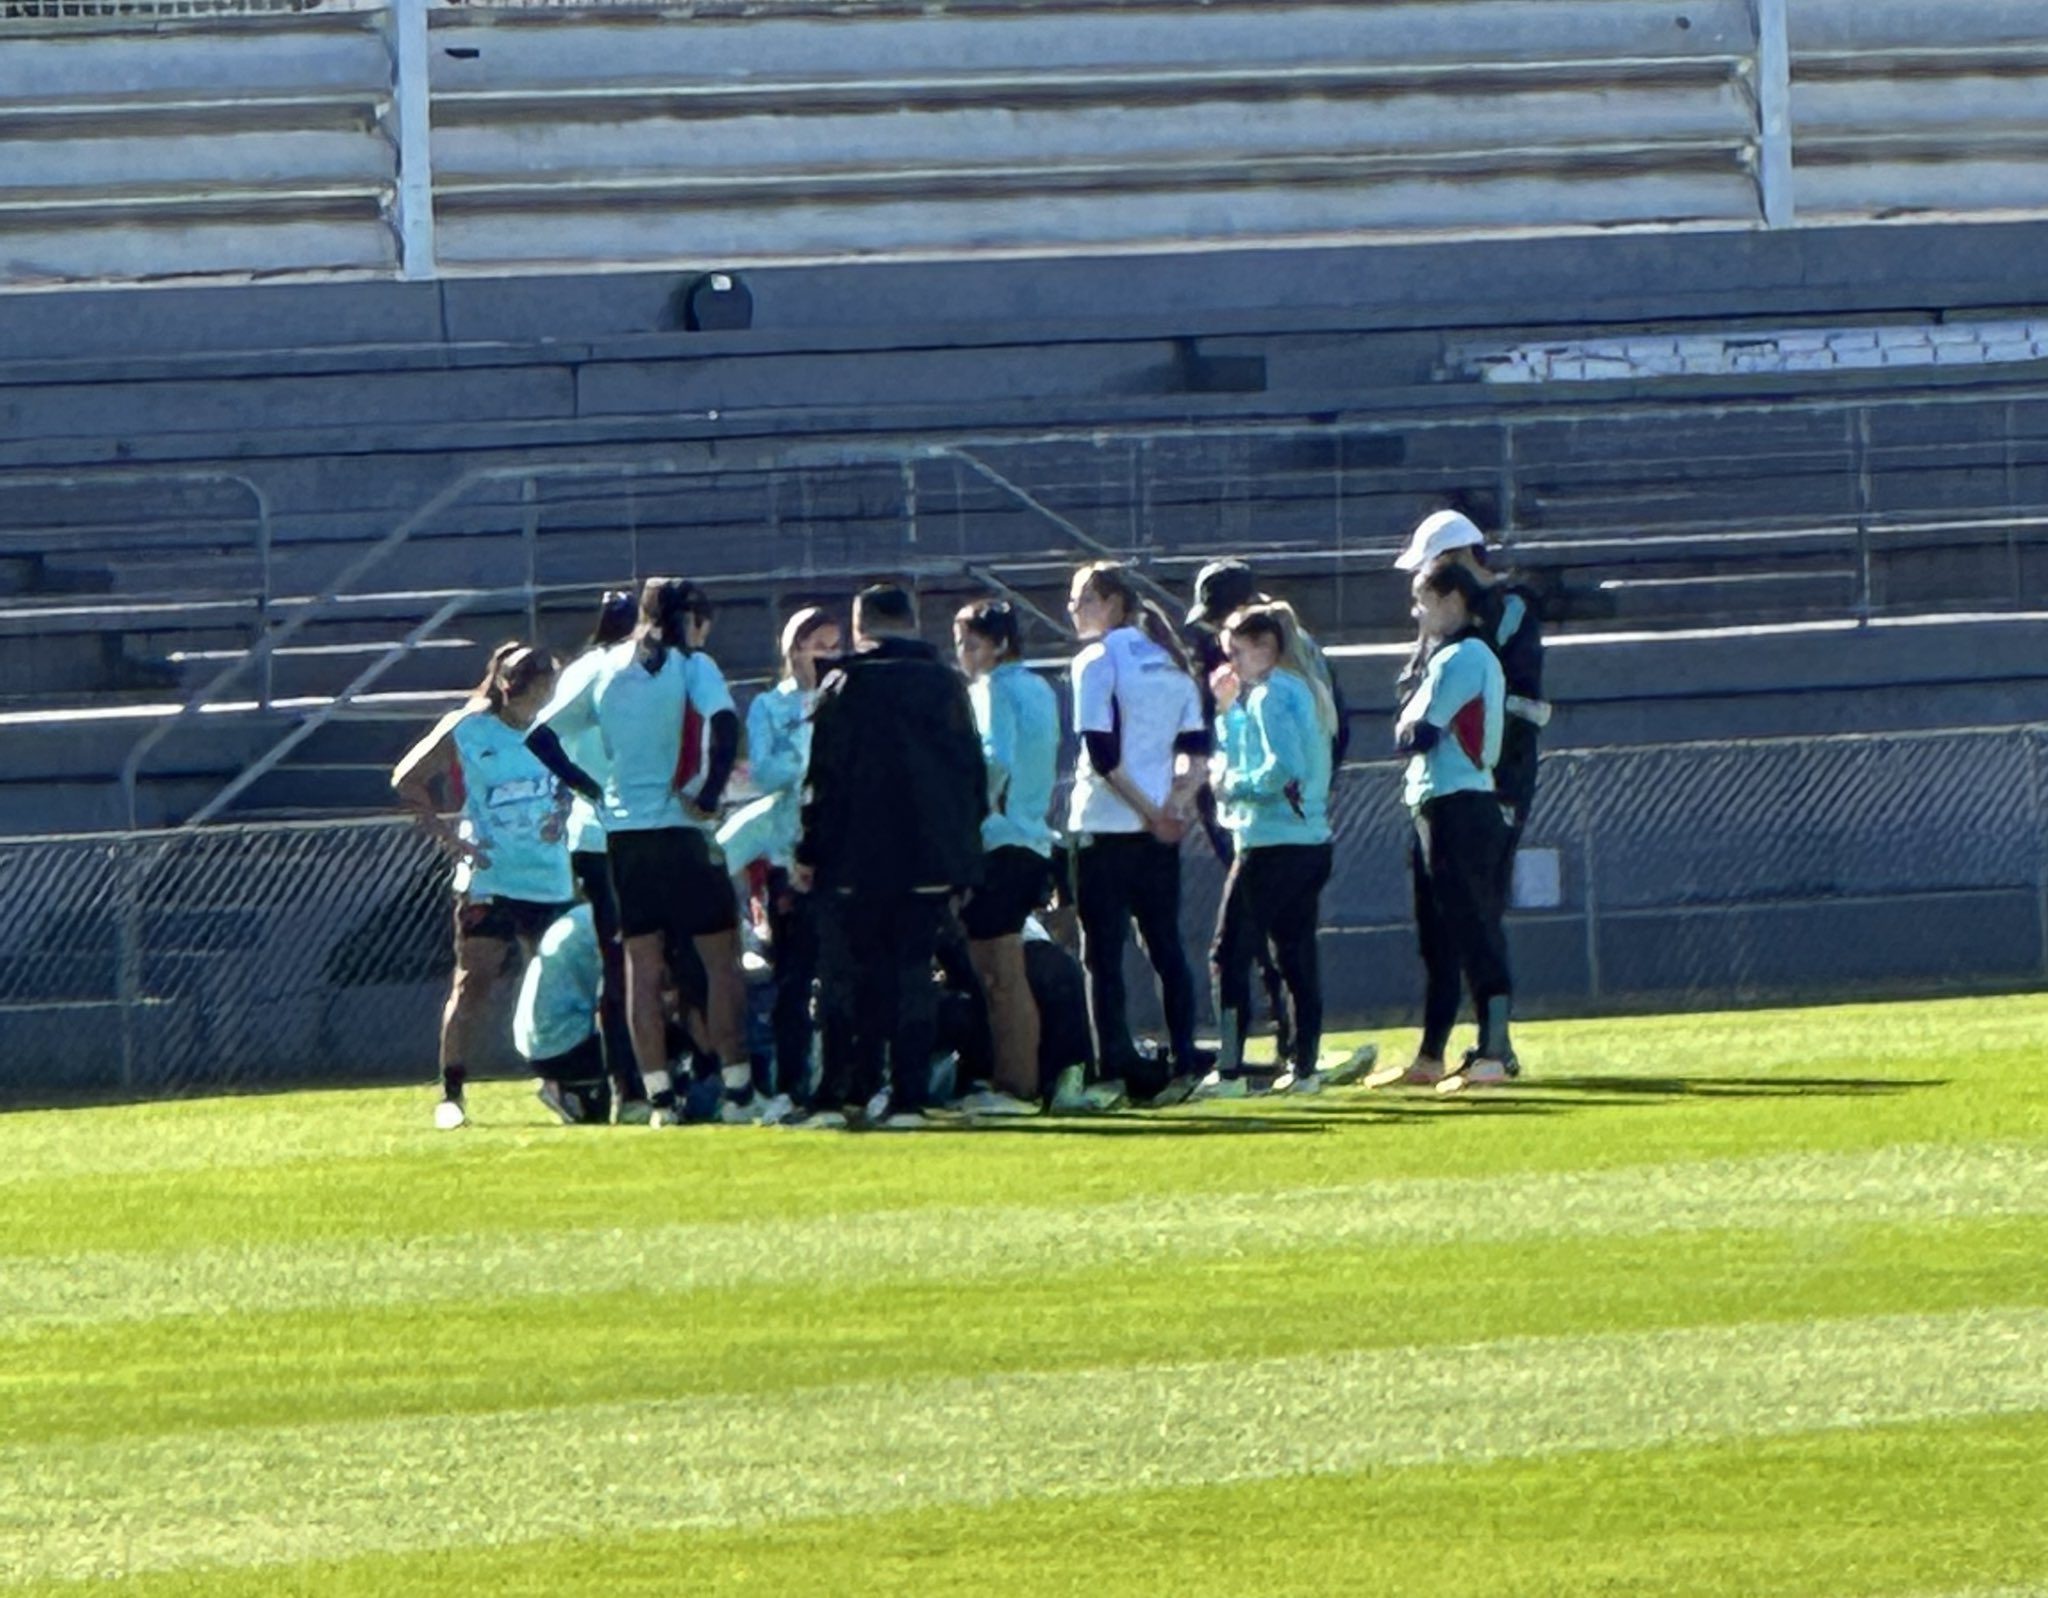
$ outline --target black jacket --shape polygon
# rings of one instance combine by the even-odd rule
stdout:
[[[890,894],[922,888],[970,886],[980,876],[982,823],[987,813],[986,768],[965,684],[928,643],[892,636],[827,668],[812,715],[813,735],[795,859],[815,870],[818,889]]]

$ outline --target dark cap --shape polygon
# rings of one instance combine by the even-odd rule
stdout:
[[[1194,586],[1194,603],[1186,618],[1187,625],[1205,621],[1220,621],[1258,596],[1258,586],[1251,567],[1243,561],[1231,559],[1208,563],[1198,572]]]

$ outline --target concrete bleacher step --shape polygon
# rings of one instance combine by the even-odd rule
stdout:
[[[270,659],[271,693],[274,699],[335,695],[397,648],[397,639],[388,638],[359,643],[288,645],[273,651]],[[489,649],[470,637],[430,639],[396,656],[374,681],[381,690],[433,690],[474,685]],[[170,657],[193,688],[207,683],[246,652],[238,650],[179,651]],[[258,672],[253,664],[242,672],[242,681],[253,686]]]
[[[390,784],[390,764],[310,762],[283,764],[259,778],[229,807],[228,818],[240,820],[274,819],[390,813],[399,809]]]
[[[1838,615],[1851,611],[1857,602],[1861,573],[1850,568],[1826,570],[1763,571],[1698,575],[1609,578],[1596,584],[1604,615],[1613,621],[1638,623],[1698,621],[1742,614],[1754,619]]]

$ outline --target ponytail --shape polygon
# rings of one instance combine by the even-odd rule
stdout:
[[[1021,626],[1016,609],[1008,600],[978,600],[964,605],[955,615],[955,625],[994,644],[1005,661],[1021,659],[1023,651]]]
[[[615,589],[605,591],[602,596],[596,624],[586,644],[585,649],[608,647],[625,639],[633,632],[637,618],[637,601],[629,590]]]
[[[1103,601],[1115,600],[1123,607],[1125,624],[1136,627],[1170,656],[1181,671],[1191,673],[1193,669],[1177,629],[1171,619],[1158,603],[1142,595],[1132,579],[1130,568],[1122,563],[1103,561],[1082,568],[1084,591]]]
[[[544,648],[530,647],[515,639],[500,644],[491,654],[484,676],[472,694],[472,704],[500,714],[508,702],[524,693],[540,678],[554,676],[557,665],[551,653]]]
[[[635,659],[651,676],[660,673],[671,649],[687,657],[692,652],[688,631],[692,620],[708,620],[716,613],[708,595],[695,583],[672,577],[649,578],[641,593],[638,623],[631,636],[635,644]]]

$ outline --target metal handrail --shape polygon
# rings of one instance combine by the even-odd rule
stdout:
[[[183,469],[164,471],[144,470],[9,474],[0,477],[0,491],[22,486],[52,486],[64,488],[94,488],[122,483],[151,487],[172,483],[211,483],[232,485],[246,492],[254,506],[257,521],[255,546],[259,569],[259,584],[256,596],[256,636],[260,640],[268,628],[274,595],[272,505],[268,491],[246,474],[210,469]],[[266,705],[270,697],[271,679],[266,658],[258,695]]]
[[[131,828],[139,826],[137,783],[143,760],[171,733],[198,715],[240,677],[253,660],[262,659],[267,680],[273,652],[349,593],[359,579],[380,564],[433,517],[479,483],[518,479],[535,474],[534,466],[468,468],[423,502],[354,560],[320,594],[274,629],[266,631],[254,650],[238,657],[187,700],[177,713],[156,726],[133,746],[123,764],[119,779]],[[586,475],[601,471],[644,470],[639,462],[568,462],[544,471]]]
[[[1450,411],[1350,418],[1327,424],[1221,422],[1048,429],[1025,433],[978,433],[937,442],[880,439],[774,445],[751,455],[745,445],[712,444],[687,460],[673,457],[577,459],[474,468],[459,474],[360,554],[319,596],[291,604],[292,616],[260,639],[256,648],[228,666],[132,749],[120,775],[130,826],[140,824],[136,786],[144,760],[163,740],[217,699],[256,660],[269,672],[272,652],[350,594],[359,580],[467,491],[483,484],[562,478],[618,479],[685,478],[819,468],[897,465],[905,470],[908,513],[914,520],[918,466],[928,462],[950,461],[1009,497],[1093,558],[1126,558],[1130,553],[1107,542],[984,458],[983,450],[1085,445],[1098,448],[1172,441],[1221,442],[1262,438],[1357,437],[1457,428],[1511,437],[1518,427],[1596,420],[1609,425],[1675,413],[1671,404],[1545,406],[1531,403],[1485,413]],[[1689,402],[1683,409],[1691,416],[1831,414],[1854,418],[1912,407],[2015,403],[2048,397],[2048,387],[2036,385],[1991,391],[1939,389],[1907,395],[1857,394]],[[1865,550],[1873,536],[1909,532],[1922,524],[1872,513],[1867,497],[1839,522],[1801,520],[1777,531],[1816,530],[1852,538]],[[1858,480],[1867,476],[1874,454],[1865,427],[1851,427],[1839,446],[1842,468]],[[474,591],[469,601],[518,592],[533,606],[544,591],[535,569],[536,517],[525,516],[527,582],[517,590]],[[2039,508],[2014,505],[2015,516],[1927,520],[1928,531],[1980,526],[2040,525]],[[985,558],[941,563],[1019,598]],[[1150,594],[1172,605],[1176,596],[1143,571],[1134,574]],[[1026,607],[1038,620],[1062,635],[1067,629],[1035,606]],[[322,722],[344,706],[353,688],[322,716]],[[1370,558],[1379,546],[1361,546],[1352,553]],[[1515,476],[1510,449],[1503,484]],[[1517,542],[1511,517],[1501,530]],[[1865,592],[1859,603],[1867,615],[1871,597]]]

